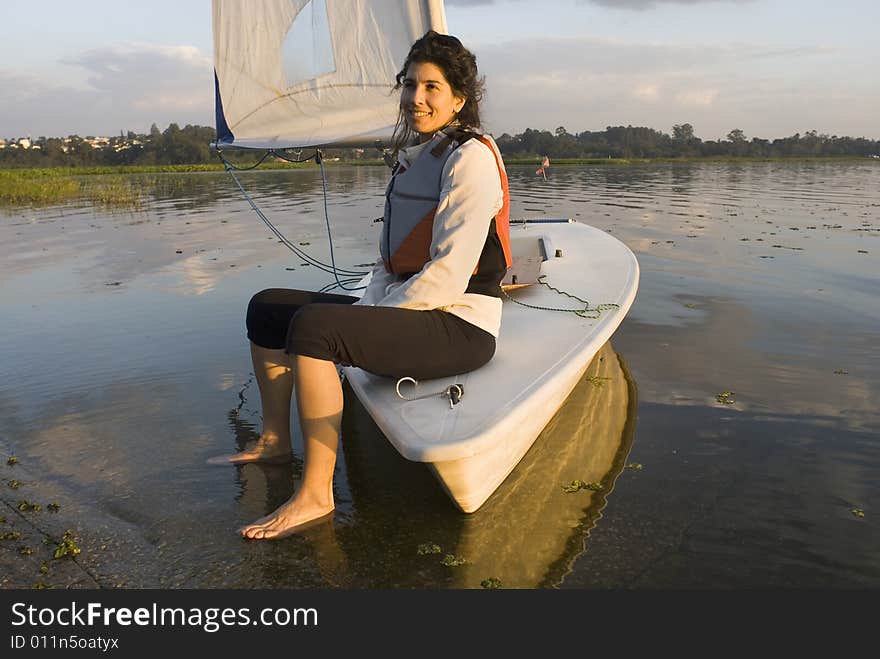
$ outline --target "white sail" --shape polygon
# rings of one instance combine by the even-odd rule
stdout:
[[[213,22],[218,144],[254,148],[302,147],[360,142],[389,137],[397,118],[397,94],[393,92],[394,78],[414,41],[430,29],[447,33],[443,0],[213,0]]]

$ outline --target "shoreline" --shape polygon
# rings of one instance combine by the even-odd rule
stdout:
[[[159,562],[156,548],[136,525],[121,519],[90,502],[82,494],[46,476],[38,460],[15,452],[7,438],[0,434],[0,469],[4,475],[0,487],[0,589],[83,589],[142,587],[155,584]]]
[[[640,164],[740,162],[745,163],[768,162],[880,162],[880,158],[855,155],[827,156],[690,156],[647,158],[640,157],[618,158],[605,157],[587,158],[570,158],[551,156],[551,165],[608,164],[612,165],[631,164]],[[112,174],[219,172],[226,171],[223,163],[194,163],[190,164],[121,165],[36,167],[5,167],[0,164],[0,175],[15,173],[27,177],[74,175],[78,176]],[[325,157],[324,163],[328,166],[387,166],[382,158],[344,159]],[[310,160],[301,163],[281,162],[265,162],[259,165],[259,169],[302,169],[313,167],[314,163]],[[544,155],[521,155],[503,156],[505,164],[518,165],[531,165],[542,160]],[[245,162],[241,166],[251,166]]]
[[[40,168],[0,168],[0,209],[14,210],[32,207],[42,207],[80,201],[94,206],[137,209],[145,204],[144,195],[151,193],[150,186],[134,186],[130,176],[148,174],[216,173],[227,171],[222,163],[210,164],[162,165],[132,165]],[[713,164],[798,163],[850,164],[861,162],[880,163],[878,158],[849,155],[845,156],[737,157],[613,158],[554,158],[552,167],[582,166],[586,165],[619,167],[652,165]],[[382,159],[343,160],[327,158],[324,162],[329,166],[356,166],[360,167],[387,166]],[[265,162],[259,166],[265,170],[297,170],[315,167],[314,163]],[[506,157],[504,162],[510,166],[539,166],[542,156]]]

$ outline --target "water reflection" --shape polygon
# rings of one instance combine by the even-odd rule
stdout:
[[[273,509],[293,492],[302,466],[210,468],[204,460],[254,436],[259,420],[253,387],[243,390],[248,404],[230,415],[251,372],[241,315],[252,292],[271,286],[321,288],[330,278],[291,255],[261,223],[225,173],[161,175],[155,196],[138,212],[76,207],[0,211],[0,437],[35,475],[27,486],[44,488],[41,502],[62,501],[63,522],[83,534],[84,560],[93,561],[102,584],[153,587],[475,587],[493,575],[507,585],[555,585],[573,562],[564,586],[733,583],[720,566],[761,564],[762,570],[737,572],[736,583],[763,586],[787,566],[776,526],[804,529],[798,540],[813,553],[799,558],[800,569],[848,583],[824,568],[844,558],[853,571],[878,584],[876,496],[878,411],[875,400],[880,374],[876,343],[880,166],[856,163],[551,167],[546,183],[531,167],[510,166],[513,214],[572,217],[611,232],[635,250],[643,272],[638,299],[613,339],[639,383],[640,429],[634,444],[645,469],[618,488],[597,534],[588,535],[608,492],[563,494],[558,478],[591,480],[589,456],[602,454],[572,402],[503,488],[474,517],[458,513],[424,466],[401,460],[351,397],[335,486],[339,509],[335,522],[278,543],[244,543],[234,530]],[[348,267],[374,260],[386,171],[377,167],[327,168],[336,257]],[[319,171],[249,173],[246,185],[286,234],[317,256],[328,256]],[[570,456],[583,470],[567,474],[554,463],[527,470],[542,446],[557,446],[548,459],[589,446],[588,456]],[[429,542],[472,562],[453,568],[440,565],[441,555],[418,555],[417,547]],[[678,549],[683,530],[701,529],[699,552]],[[649,562],[660,555],[681,569],[664,572]],[[638,565],[606,571],[623,554]],[[735,391],[735,404],[716,402],[720,391]],[[520,567],[512,547],[519,544],[526,559]],[[597,556],[606,556],[601,577],[596,574]],[[852,517],[855,505],[868,511],[864,519]]]
[[[324,585],[352,587],[425,587],[480,588],[482,582],[493,577],[508,589],[558,586],[572,564],[583,553],[591,529],[597,524],[631,447],[635,420],[636,388],[621,358],[608,343],[598,353],[583,378],[521,462],[479,511],[466,515],[456,510],[424,465],[404,460],[388,443],[349,389],[347,395],[342,441],[344,467],[337,472],[336,489],[338,508],[336,520],[310,529],[277,550],[289,558],[307,553],[313,558],[306,575],[318,570]],[[290,470],[252,466],[241,470],[244,497],[264,504],[266,513],[287,498],[299,474],[291,481]],[[295,584],[304,575],[280,567],[277,559],[254,567],[261,571],[260,581],[282,586]],[[584,489],[568,494],[562,488],[574,480],[597,485],[597,490]],[[440,562],[448,553],[466,562],[452,568]],[[419,546],[439,546],[439,553],[419,553]]]

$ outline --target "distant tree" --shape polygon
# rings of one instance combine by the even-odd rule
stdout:
[[[808,156],[872,156],[880,153],[880,140],[822,134],[815,130],[771,140],[754,137],[748,141],[742,129],[733,129],[725,139],[703,141],[695,135],[691,124],[676,124],[670,135],[651,128],[636,126],[608,126],[605,130],[570,133],[561,125],[553,132],[528,128],[521,134],[502,134],[496,141],[504,156],[526,158],[591,158],[630,157],[634,158],[740,156],[769,157]],[[0,150],[0,168],[73,166],[195,164],[215,162],[216,158],[209,145],[215,137],[215,130],[209,127],[172,124],[163,132],[153,123],[148,135],[131,132],[110,138],[109,144],[96,148],[78,135],[59,138],[41,136],[32,141],[35,148],[20,148],[13,137],[7,141],[13,144]],[[333,150],[333,155],[346,159],[372,156],[349,149]],[[242,155],[243,163],[250,157]]]
[[[673,139],[678,142],[686,143],[694,138],[694,130],[692,125],[688,123],[678,125],[673,125]]]
[[[753,137],[750,144],[750,155],[755,156],[769,156],[771,152],[770,144],[768,140],[755,137]]]
[[[737,128],[730,131],[727,135],[727,139],[731,144],[731,154],[737,156],[747,155],[748,151],[748,146],[746,137],[744,133],[741,129]]]

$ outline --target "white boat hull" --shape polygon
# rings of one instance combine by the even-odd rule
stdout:
[[[505,299],[501,331],[494,358],[484,367],[456,377],[420,382],[417,393],[440,391],[453,384],[462,384],[465,396],[454,406],[441,396],[405,401],[397,395],[394,379],[378,377],[351,366],[344,370],[350,385],[383,433],[404,458],[427,463],[456,505],[464,512],[474,512],[485,502],[520,461],[586,371],[594,356],[616,330],[635,298],[639,276],[638,263],[630,250],[618,240],[598,229],[579,223],[516,224],[510,228],[513,253],[533,253],[535,241],[540,241],[548,258],[540,265],[546,284],[590,302],[590,309],[600,304],[618,305],[587,319],[573,313],[546,309],[583,309],[583,304],[539,283],[510,293],[512,297],[531,308]]]

